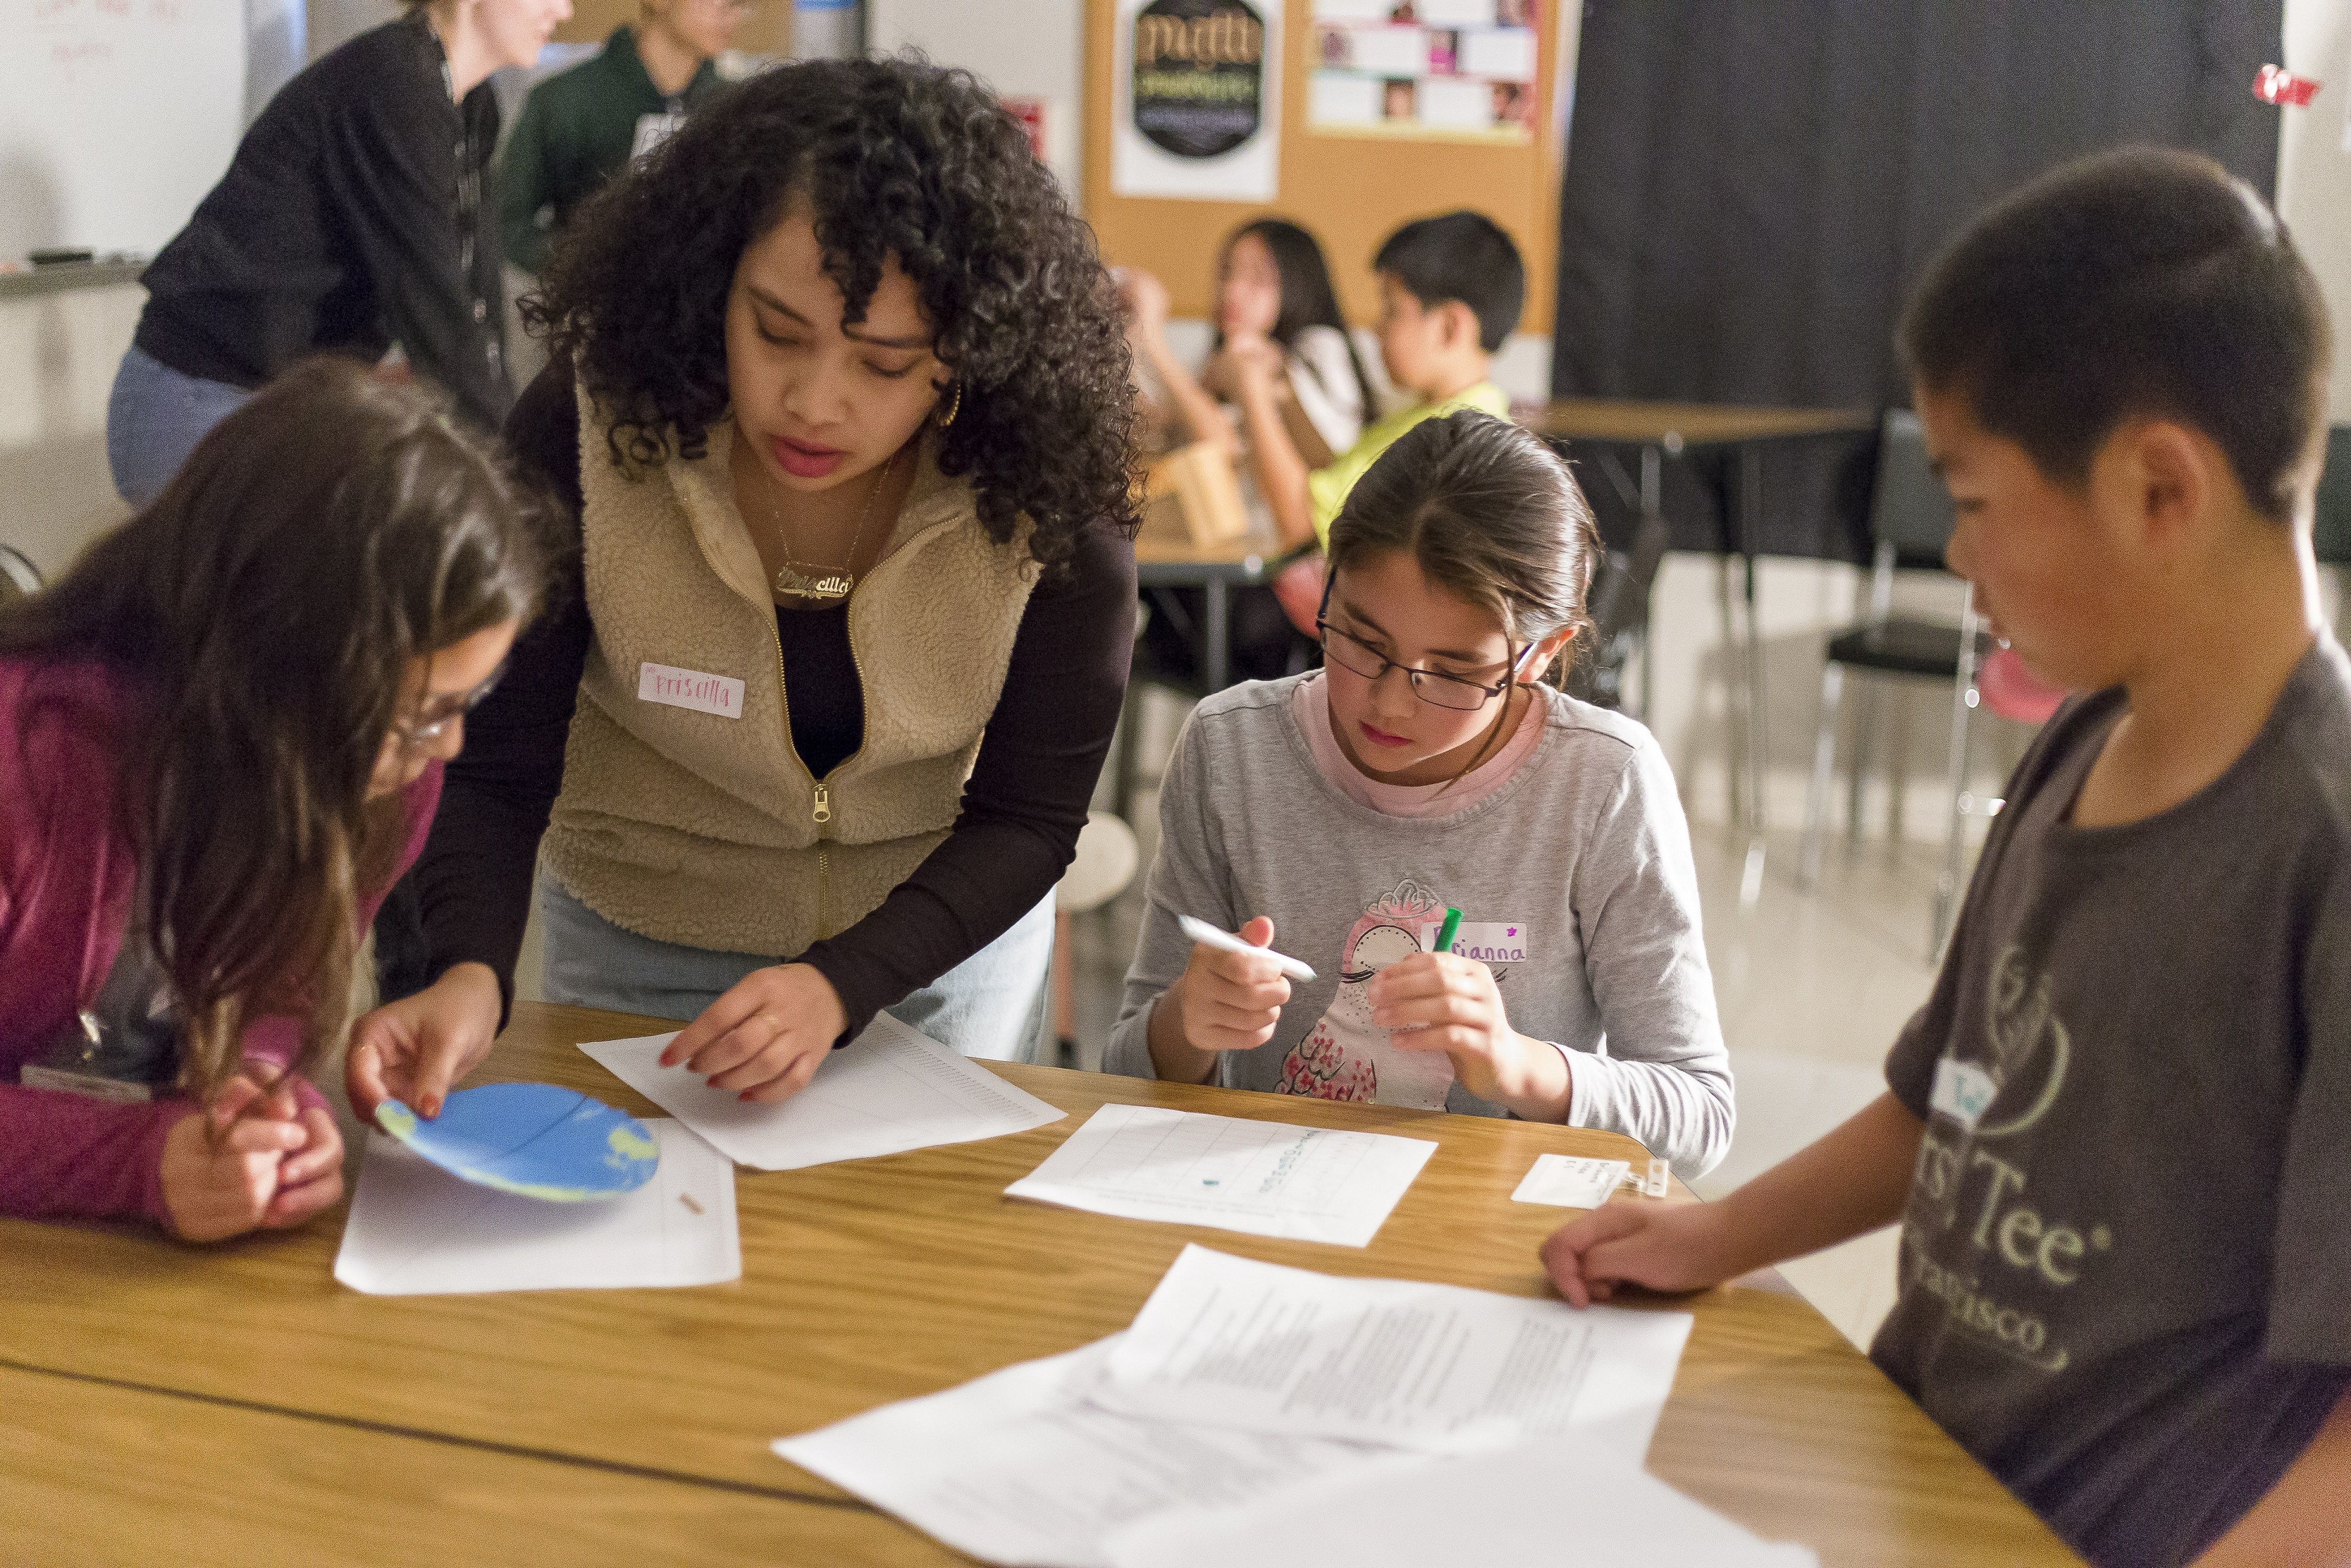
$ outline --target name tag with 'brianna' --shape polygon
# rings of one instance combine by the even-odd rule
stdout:
[[[1450,951],[1454,954],[1490,965],[1527,961],[1529,944],[1528,929],[1523,922],[1465,922],[1458,925]],[[1433,949],[1437,937],[1441,934],[1442,922],[1423,922],[1420,935],[1423,950]]]
[[[642,663],[637,695],[641,699],[733,719],[741,717],[745,688],[742,680],[650,663]]]

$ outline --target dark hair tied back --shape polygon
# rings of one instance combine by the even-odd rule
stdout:
[[[1562,676],[1591,636],[1585,599],[1603,549],[1590,507],[1565,463],[1531,433],[1481,412],[1466,410],[1414,425],[1374,463],[1353,487],[1331,530],[1327,551],[1331,575],[1392,550],[1410,556],[1429,582],[1493,613],[1512,643],[1533,644],[1566,627],[1576,632],[1558,664]],[[1546,672],[1527,671],[1520,678],[1540,680]]]
[[[964,394],[956,420],[936,436],[941,471],[971,478],[982,523],[1000,543],[1029,518],[1029,552],[1047,567],[1065,561],[1082,529],[1133,526],[1128,446],[1134,409],[1123,318],[1092,238],[1008,112],[971,74],[907,58],[808,61],[778,68],[726,91],[648,158],[593,198],[556,247],[526,318],[549,329],[558,355],[569,355],[590,394],[616,420],[610,435],[614,459],[641,465],[703,453],[707,432],[728,410],[725,315],[739,257],[799,201],[810,207],[827,273],[842,290],[851,323],[862,320],[887,258],[897,259],[936,334],[935,351]]]

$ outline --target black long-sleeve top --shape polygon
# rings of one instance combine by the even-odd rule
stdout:
[[[420,12],[357,37],[312,64],[280,89],[243,139],[227,172],[142,276],[150,295],[134,339],[140,349],[184,375],[256,388],[308,352],[341,350],[373,361],[397,341],[413,371],[447,391],[484,428],[496,428],[513,402],[503,358],[503,285],[496,204],[484,184],[500,120],[492,89],[485,83],[453,103],[441,45]]]
[[[941,976],[998,936],[1048,894],[1069,863],[1117,722],[1131,662],[1136,600],[1132,544],[1107,526],[1081,535],[1074,559],[1034,587],[1016,634],[1008,666],[949,836],[866,918],[795,956],[823,973],[840,997],[852,1036],[879,1010]],[[565,743],[593,632],[575,552],[555,603],[517,643],[497,688],[467,720],[465,748],[447,768],[438,817],[413,873],[421,898],[433,975],[467,959],[488,964],[509,998],[540,840],[562,781]],[[844,682],[827,639],[846,640],[845,619],[818,613],[778,616],[796,746],[818,771],[845,735],[862,732],[863,698],[852,664]],[[524,391],[507,426],[507,441],[521,461],[545,476],[577,528],[581,501],[576,382],[560,359]]]

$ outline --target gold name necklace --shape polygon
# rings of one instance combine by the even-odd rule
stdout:
[[[853,591],[856,580],[852,571],[875,499],[889,482],[899,457],[895,455],[884,465],[860,509],[856,528],[843,564],[836,570],[797,560],[791,554],[789,538],[772,497],[769,507],[771,526],[785,559],[773,575],[773,591],[778,598],[795,600],[810,605],[828,605],[844,601]]]

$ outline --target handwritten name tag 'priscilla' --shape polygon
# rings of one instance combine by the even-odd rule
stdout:
[[[742,680],[644,662],[641,665],[637,695],[641,699],[733,719],[742,716],[745,686]]]

